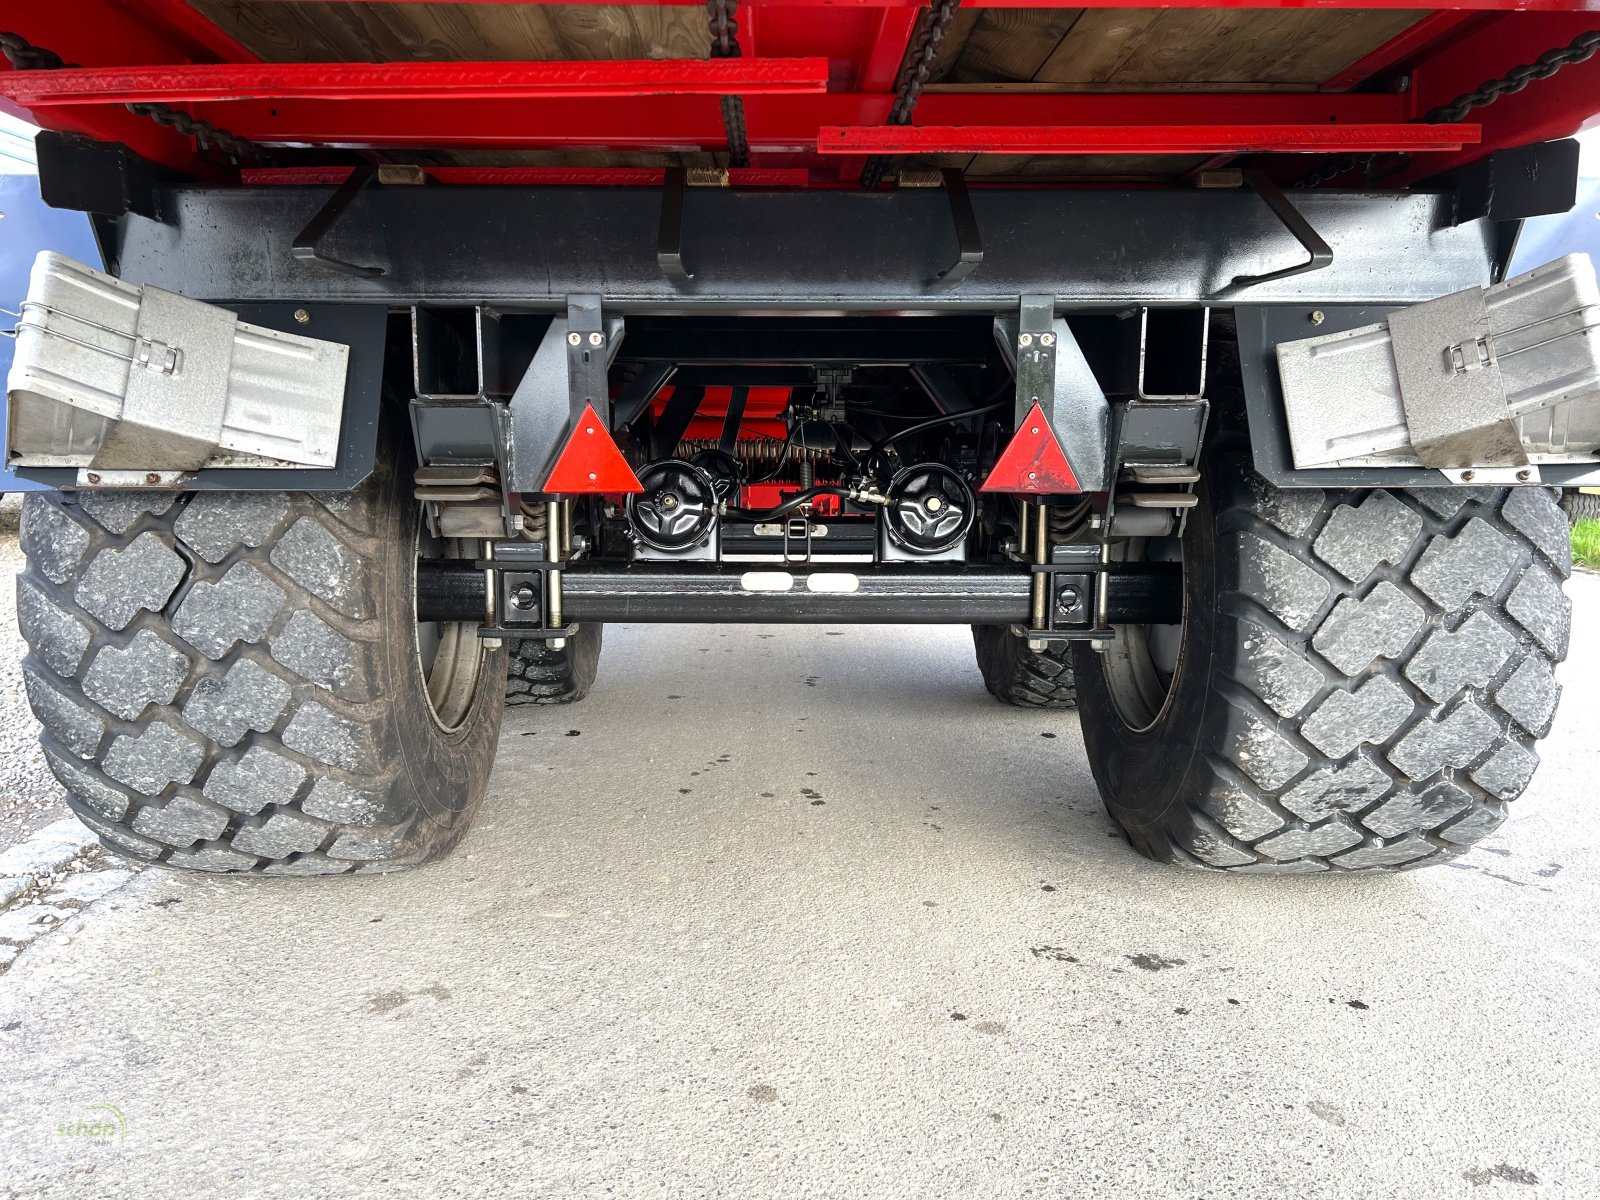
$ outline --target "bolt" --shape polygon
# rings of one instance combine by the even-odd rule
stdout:
[[[293,317],[296,322],[303,325],[309,323],[311,319],[309,312],[304,308],[298,308],[293,312]]]
[[[531,583],[522,583],[516,590],[511,598],[512,606],[520,610],[530,610],[535,606],[537,599],[537,592]]]
[[[150,485],[155,485],[160,483],[161,478],[158,472],[148,472],[145,476],[145,482]]]
[[[87,479],[90,484],[99,484],[101,481],[101,475],[91,472],[87,474]]]
[[[664,493],[659,500],[659,505],[662,509],[670,511],[678,507],[679,501],[675,494],[669,493]]]
[[[1461,476],[1462,482],[1470,482],[1476,478],[1476,471],[1468,469],[1462,472]]]
[[[1040,344],[1047,347],[1055,345],[1055,335],[1051,333],[1040,334]]]
[[[1528,482],[1532,477],[1532,470],[1524,468],[1518,471],[1516,477],[1520,482]]]
[[[1033,338],[1031,334],[1025,333],[1019,335],[1018,342],[1019,346],[1024,347],[1028,347],[1032,345]]]
[[[1310,322],[1315,325],[1319,325],[1325,321],[1325,313],[1321,310],[1313,310],[1309,316]]]
[[[503,643],[502,639],[498,638],[482,638],[482,644],[485,650],[491,651],[498,650],[502,647]]]
[[[1027,644],[1028,649],[1032,652],[1037,653],[1044,652],[1047,648],[1047,642],[1042,639],[1028,639]]]
[[[925,507],[928,512],[938,512],[943,506],[941,499],[935,496],[927,499],[925,503]]]
[[[1030,471],[1028,474],[1028,478],[1031,480],[1037,480],[1037,473]]]
[[[597,481],[597,473],[593,472],[588,472],[588,478],[590,482]]]
[[[598,332],[593,332],[589,334],[588,340],[591,346],[597,347],[602,345],[604,341],[603,335]]]
[[[1068,614],[1078,606],[1081,600],[1081,596],[1078,590],[1071,586],[1066,586],[1058,593],[1057,600],[1058,609],[1064,614]]]
[[[573,332],[568,335],[568,341],[570,345],[577,346],[582,345],[582,334]]]

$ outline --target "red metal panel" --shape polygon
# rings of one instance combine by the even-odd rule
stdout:
[[[197,109],[241,135],[263,143],[379,147],[480,146],[573,149],[599,148],[689,152],[724,148],[725,132],[717,100],[711,97],[663,96],[643,105],[620,99],[371,101],[245,100]],[[1403,121],[1412,115],[1407,98],[1389,95],[1162,94],[1118,95],[1064,94],[932,93],[924,96],[917,113],[930,125],[1051,127],[1072,125],[1181,126],[1292,124],[1326,126],[1331,140],[1344,128]],[[745,108],[751,146],[760,153],[814,155],[823,126],[876,126],[885,123],[893,99],[887,95],[829,93],[808,95],[748,96]],[[50,108],[41,113],[77,113],[82,110]]]
[[[1189,154],[1223,152],[1357,152],[1455,150],[1478,141],[1477,125],[1364,124],[1356,125],[1040,126],[916,126],[824,127],[817,146],[821,154],[925,154],[930,153],[1036,155],[1133,154]]]
[[[120,0],[120,7],[132,14],[142,14],[145,21],[170,31],[174,42],[185,42],[192,45],[196,51],[186,56],[198,61],[214,58],[219,61],[244,63],[260,61],[258,56],[195,9],[185,0]]]
[[[663,168],[504,167],[432,166],[423,169],[430,182],[462,186],[661,186],[665,180]],[[241,171],[241,182],[247,186],[284,186],[335,185],[345,182],[354,167],[290,167],[246,168]],[[806,186],[810,173],[804,169],[734,168],[728,170],[728,187],[782,188]]]
[[[1600,114],[1600,58],[1599,54],[1583,63],[1567,66],[1547,80],[1535,80],[1520,92],[1505,95],[1489,105],[1473,109],[1465,119],[1481,123],[1482,142],[1459,153],[1416,161],[1380,178],[1382,187],[1399,186],[1473,160],[1495,150],[1573,135]],[[1600,29],[1600,20],[1591,15],[1530,14],[1499,20],[1420,62],[1413,72],[1413,96],[1420,115],[1449,102],[1491,80],[1503,77],[1514,67],[1534,62],[1543,52],[1563,47],[1580,34]]]
[[[545,97],[601,98],[683,94],[782,94],[826,91],[828,80],[827,59],[740,59],[547,62],[525,63],[483,62],[218,64],[14,72],[0,79],[0,94],[32,107],[61,105],[240,101],[245,99],[347,101],[500,100]]]
[[[195,47],[175,38],[161,23],[145,19],[142,12],[113,0],[33,0],[3,4],[0,27],[15,32],[37,46],[61,53],[67,60],[94,66],[147,62],[182,62]],[[148,159],[207,178],[216,179],[218,172],[195,157],[193,140],[124,110],[107,108],[92,112],[32,114],[22,106],[0,99],[0,108],[46,127],[84,133],[102,140],[122,142]],[[11,79],[13,74],[0,68],[0,80]]]

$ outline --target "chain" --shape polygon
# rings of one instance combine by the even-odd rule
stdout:
[[[15,70],[48,70],[59,69],[65,65],[60,56],[51,51],[36,47],[17,34],[10,32],[0,32],[0,50]]]
[[[915,34],[902,61],[896,84],[896,97],[888,119],[888,125],[909,125],[916,105],[925,86],[929,82],[938,53],[956,14],[961,0],[934,0],[933,4],[922,14]],[[891,156],[877,155],[869,158],[863,169],[862,186],[873,190],[882,183],[893,163]]]
[[[266,155],[264,148],[205,120],[161,104],[149,103],[129,103],[125,107],[133,114],[151,119],[158,124],[194,138],[202,149],[217,148],[233,159],[263,159]]]
[[[738,25],[735,15],[738,0],[707,0],[711,38],[710,55],[711,59],[740,58],[742,51],[737,39]],[[730,167],[748,167],[750,160],[748,134],[742,97],[735,95],[726,95],[720,100],[727,140]]]
[[[1446,105],[1435,108],[1421,119],[1428,123],[1452,123],[1461,121],[1472,109],[1489,105],[1506,95],[1518,93],[1537,80],[1548,79],[1565,67],[1587,61],[1600,51],[1600,31],[1590,31],[1580,35],[1565,47],[1544,52],[1533,63],[1515,66],[1503,77],[1483,84]]]
[[[1487,82],[1445,104],[1431,110],[1420,119],[1425,124],[1455,123],[1464,119],[1473,109],[1490,105],[1505,96],[1520,92],[1533,82],[1550,78],[1567,66],[1585,62],[1600,52],[1600,31],[1590,31],[1579,35],[1567,46],[1546,51],[1533,62],[1512,67],[1504,76]],[[1294,187],[1315,187],[1357,168],[1362,168],[1369,183],[1375,179],[1378,154],[1344,156],[1296,182]]]
[[[234,160],[266,158],[266,150],[247,139],[238,136],[207,121],[162,104],[150,103],[131,103],[124,106],[133,114],[147,118],[195,139],[202,150],[216,147]],[[24,38],[12,32],[0,32],[0,50],[15,70],[56,70],[67,65],[61,57],[52,51],[34,46]]]

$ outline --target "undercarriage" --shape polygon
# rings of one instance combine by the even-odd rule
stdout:
[[[907,44],[892,94],[878,53],[855,75],[816,56],[739,63],[731,4],[716,3],[710,59],[492,64],[186,62],[163,71],[83,67],[9,32],[0,94],[52,118],[39,143],[42,196],[92,215],[104,270],[44,251],[19,306],[8,391],[6,469],[30,485],[19,611],[46,753],[82,818],[123,854],[195,869],[310,875],[385,870],[438,858],[460,839],[484,793],[504,702],[574,703],[595,684],[606,622],[969,624],[985,687],[1004,704],[1077,710],[1105,805],[1135,848],[1157,860],[1254,874],[1392,870],[1452,859],[1492,831],[1533,774],[1568,640],[1570,548],[1554,489],[1600,482],[1600,286],[1582,254],[1512,274],[1520,222],[1574,203],[1576,108],[1548,78],[1589,79],[1600,40],[1572,13],[1518,15],[1515,40],[1410,29],[1387,61],[1464,44],[1501,74],[1390,90],[1312,78],[1276,92],[1169,94],[1189,123],[1158,123],[1151,93],[951,90],[922,102],[949,123],[911,120],[956,5],[883,16]],[[633,137],[662,163],[473,164],[443,156],[479,142],[613,156]],[[1065,178],[997,170],[997,157],[1122,158],[1130,175]],[[993,114],[1031,109],[1061,121],[1006,127]],[[31,16],[38,37],[66,36],[55,15]],[[1473,114],[1502,100],[1515,129]],[[558,132],[582,101],[595,126]]]

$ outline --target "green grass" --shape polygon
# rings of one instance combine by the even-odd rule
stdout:
[[[1600,570],[1600,520],[1584,520],[1576,523],[1572,528],[1571,535],[1574,562],[1592,569]]]

